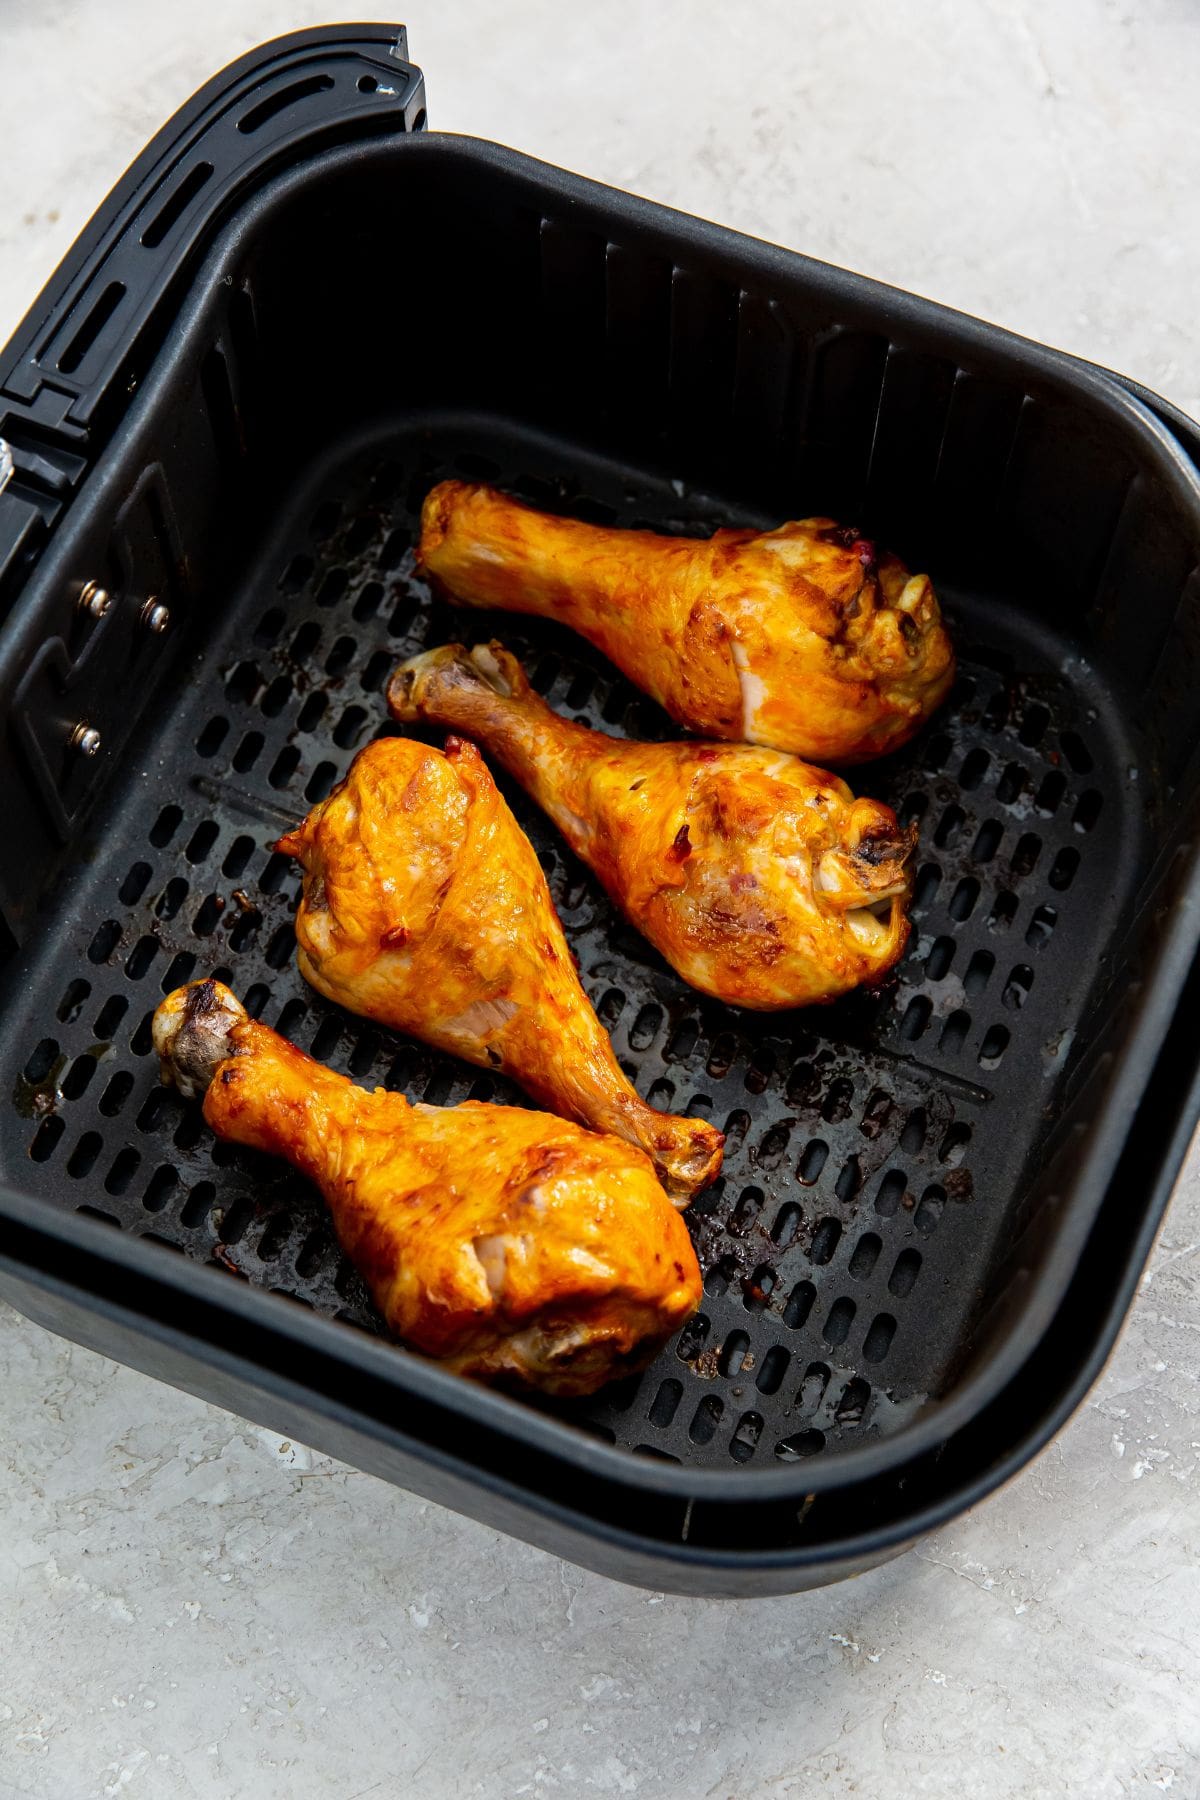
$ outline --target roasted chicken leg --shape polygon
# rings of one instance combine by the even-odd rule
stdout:
[[[876,981],[897,961],[907,937],[908,866],[917,834],[902,830],[888,806],[854,796],[840,779],[775,750],[689,741],[660,744],[616,740],[560,718],[534,693],[518,661],[496,643],[470,651],[455,645],[424,653],[401,666],[388,687],[389,706],[398,719],[442,724],[477,738],[544,808],[631,921],[692,986],[735,1005],[777,1010],[831,999],[855,986]]]
[[[300,970],[318,990],[352,1010],[413,1035],[478,1065],[507,1072],[547,1109],[640,1146],[649,1154],[668,1194],[681,1205],[714,1179],[720,1166],[723,1136],[704,1120],[662,1114],[640,1099],[620,1069],[608,1038],[583,991],[540,865],[474,745],[449,740],[443,753],[416,742],[383,738],[362,750],[342,783],[278,847],[304,864],[304,892],[296,923]]]
[[[639,1149],[542,1113],[472,1102],[448,1109],[416,1104],[381,1088],[369,1093],[322,1066],[247,1014],[230,990],[212,979],[173,991],[156,1010],[152,1032],[166,1080],[191,1097],[203,1093],[205,1120],[220,1137],[286,1158],[322,1189],[344,1250],[358,1266],[391,1331],[466,1376],[523,1383],[560,1396],[590,1394],[608,1380],[641,1367],[698,1306],[702,1281],[688,1233]]]
[[[767,532],[723,529],[705,541],[602,527],[541,513],[491,488],[450,481],[435,486],[424,503],[418,561],[455,599],[477,608],[498,608],[556,619],[582,634],[683,725],[705,737],[771,746],[825,763],[858,763],[905,743],[946,696],[954,675],[954,657],[928,576],[910,575],[899,560],[827,518],[804,519]]]

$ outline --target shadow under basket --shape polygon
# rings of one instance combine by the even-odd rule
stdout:
[[[1161,1217],[1197,1108],[1194,1032],[1200,494],[1187,421],[1112,376],[926,303],[601,188],[486,144],[425,133],[422,82],[392,27],[302,32],[234,65],[167,127],[104,207],[0,361],[0,425],[16,469],[0,500],[0,686],[7,827],[0,866],[5,1104],[0,1109],[0,1294],[54,1329],[614,1577],[702,1594],[794,1591],[872,1565],[989,1490],[1057,1429],[1107,1354]],[[436,1104],[521,1098],[509,1085],[333,1007],[305,986],[294,963],[297,868],[271,847],[388,724],[382,688],[398,660],[450,638],[503,638],[557,711],[619,736],[668,737],[669,721],[585,644],[550,624],[453,610],[414,573],[421,499],[445,476],[483,479],[574,517],[683,533],[825,513],[869,532],[933,578],[961,655],[955,692],[911,747],[851,776],[921,831],[910,945],[888,985],[825,1009],[757,1017],[696,996],[631,930],[521,792],[504,790],[542,859],[586,988],[637,1090],[655,1105],[712,1119],[728,1136],[724,1175],[687,1214],[706,1282],[702,1310],[645,1373],[582,1403],[548,1405],[473,1388],[391,1344],[314,1191],[288,1168],[212,1139],[198,1107],[159,1085],[148,1021],[165,991],[215,972],[265,1021],[350,1078]]]

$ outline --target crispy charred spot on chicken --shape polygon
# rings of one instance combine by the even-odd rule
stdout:
[[[820,534],[825,541],[850,551],[868,573],[875,574],[880,558],[878,548],[874,541],[863,536],[856,527],[828,524]]]
[[[207,1089],[219,1064],[238,1053],[235,1033],[248,1017],[244,1008],[224,985],[211,978],[175,991],[156,1011],[152,1025],[153,1046],[160,1058],[162,1078],[165,1085],[174,1085],[186,1097],[196,1097]]]
[[[857,840],[824,852],[819,861],[816,888],[821,899],[845,906],[867,905],[882,899],[905,894],[908,888],[910,867],[917,843],[916,827],[890,829],[882,824]]]

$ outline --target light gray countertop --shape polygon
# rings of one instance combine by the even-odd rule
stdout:
[[[1120,1346],[1097,1389],[1053,1447],[1004,1492],[898,1561],[853,1583],[784,1601],[695,1602],[629,1590],[574,1569],[49,1336],[0,1307],[0,1795],[356,1800],[360,1796],[638,1795],[639,1800],[807,1800],[807,1796],[1194,1796],[1200,1792],[1200,1161],[1193,1153]],[[1188,0],[879,0],[847,7],[766,0],[738,7],[670,0],[652,6],[444,0],[409,14],[413,56],[426,70],[434,125],[503,140],[564,165],[932,296],[1126,371],[1200,414],[1200,110],[1195,102],[1200,16]],[[203,78],[257,40],[355,9],[298,1],[0,0],[0,342],[126,163]]]

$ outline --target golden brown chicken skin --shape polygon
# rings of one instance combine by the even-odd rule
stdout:
[[[556,619],[583,635],[682,725],[707,738],[760,744],[823,762],[848,764],[876,757],[905,743],[945,697],[954,677],[954,656],[930,581],[830,519],[814,518],[784,524],[774,531],[719,530],[707,541],[603,527],[545,515],[489,487],[450,481],[435,486],[424,503],[418,561],[454,598],[475,608],[498,608]]]
[[[539,862],[474,746],[451,739],[443,752],[403,739],[382,739],[362,750],[342,783],[278,847],[304,864],[304,891],[296,922],[300,970],[313,987],[351,1010],[514,1078],[544,1107],[595,1130],[612,1133],[646,1150],[671,1198],[682,1205],[716,1177],[724,1138],[706,1121],[659,1113],[637,1095],[616,1061],[611,1044],[583,991]]]
[[[471,1102],[450,1109],[411,1104],[400,1094],[360,1090],[249,1017],[229,989],[211,979],[173,991],[157,1009],[152,1030],[166,1080],[188,1095],[203,1094],[205,1119],[219,1137],[285,1158],[316,1184],[326,1198],[340,1242],[362,1273],[388,1327],[408,1344],[465,1375],[526,1385],[563,1396],[590,1394],[612,1377],[640,1368],[698,1307],[701,1276],[686,1229],[639,1149],[542,1113]]]
[[[443,724],[476,737],[544,808],[629,918],[690,985],[729,1003],[757,1009],[781,1009],[830,1000],[856,986],[878,981],[901,955],[909,930],[905,913],[915,830],[903,831],[888,806],[854,797],[843,781],[784,753],[754,747],[686,742],[655,744],[613,739],[560,718],[534,693],[517,660],[495,643],[469,652],[455,645],[425,653],[402,666],[389,684],[388,701],[398,719]]]

